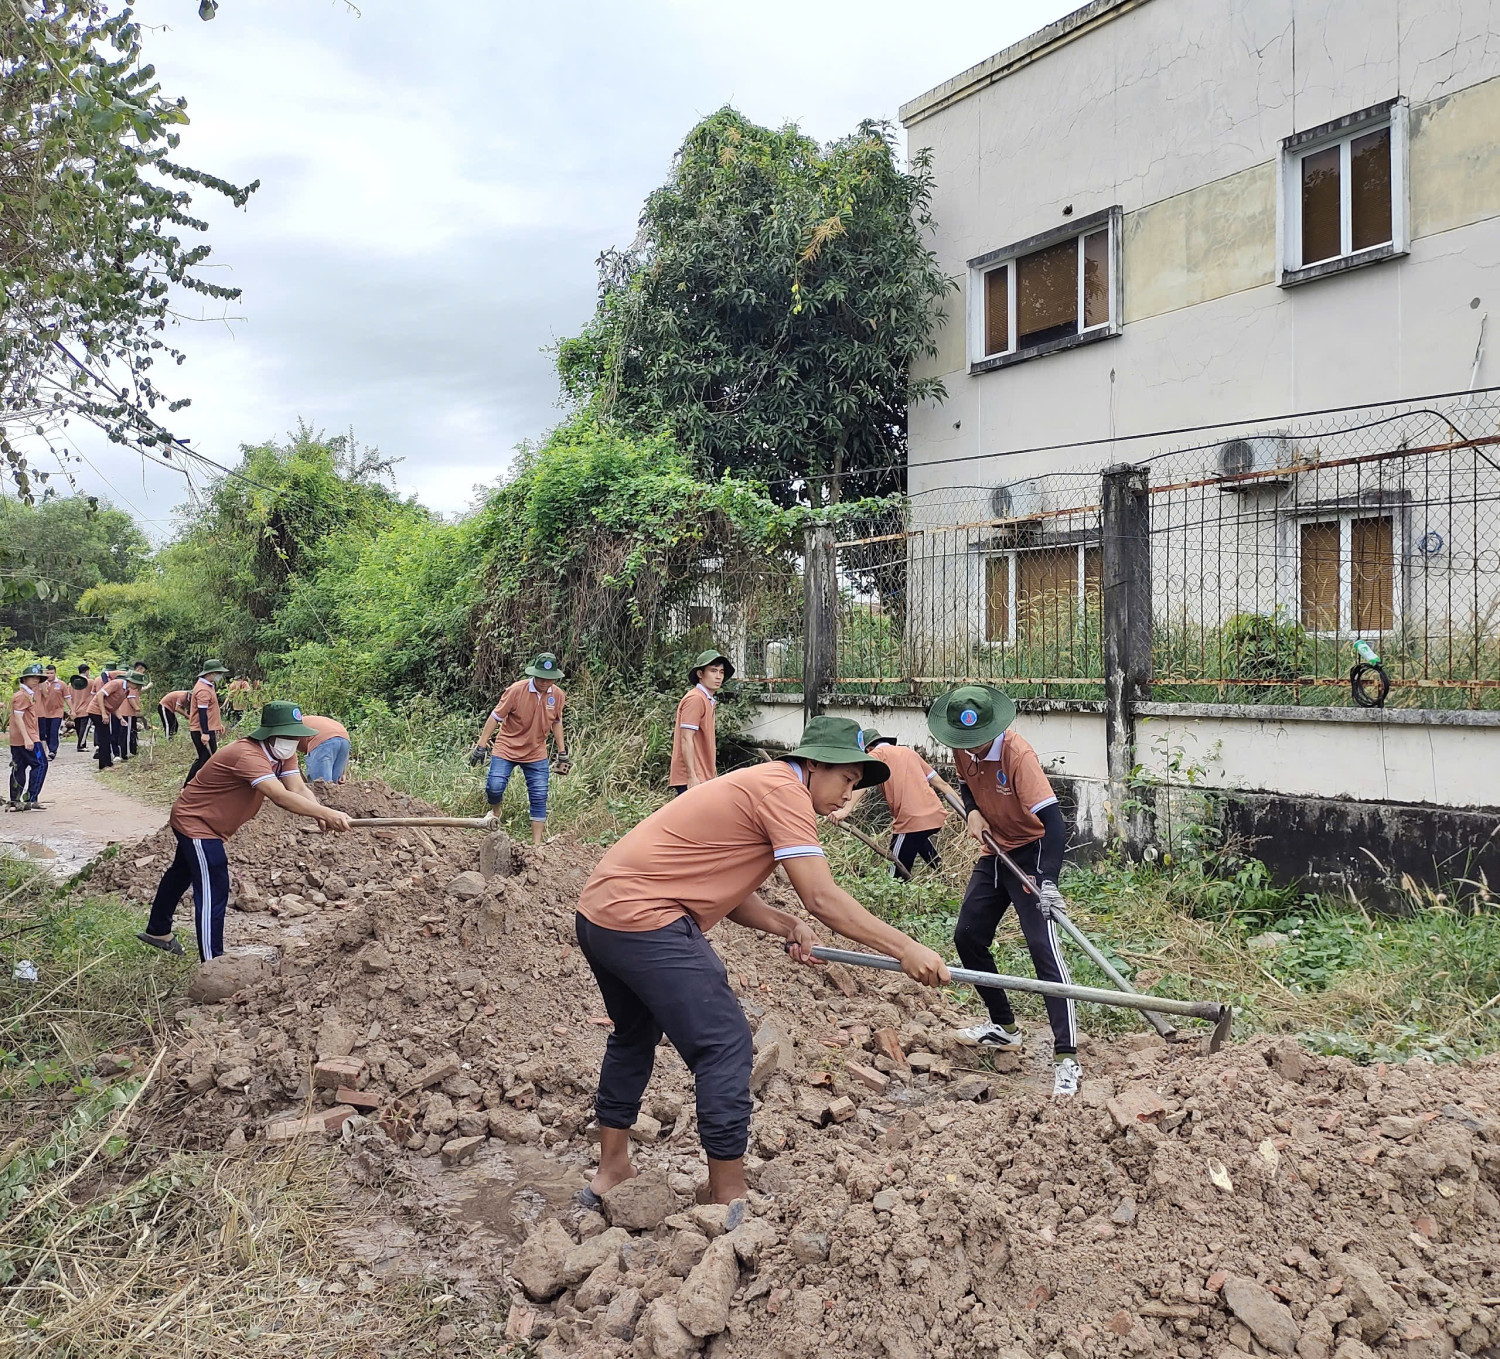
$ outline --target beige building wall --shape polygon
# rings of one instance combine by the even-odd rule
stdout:
[[[1249,0],[1226,7],[1185,0],[1098,0],[903,108],[910,146],[933,150],[937,257],[954,278],[965,280],[967,260],[1114,205],[1122,207],[1123,326],[1119,336],[974,375],[967,370],[965,297],[950,298],[937,358],[921,371],[944,378],[949,399],[911,410],[911,488],[915,493],[1016,480],[1061,468],[1091,468],[1148,450],[1135,445],[1008,456],[1017,450],[1429,394],[1500,383],[1500,47],[1500,0],[1456,6],[1443,0]],[[1409,104],[1410,253],[1292,288],[1277,286],[1277,186],[1282,138],[1398,96]],[[1482,324],[1491,338],[1473,369]]]

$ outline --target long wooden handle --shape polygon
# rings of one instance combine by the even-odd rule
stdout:
[[[481,818],[427,817],[351,818],[351,826],[366,828],[401,827],[448,827],[482,829],[490,829],[498,823],[492,814]]]
[[[834,824],[859,840],[878,855],[891,863],[903,880],[911,881],[911,873],[899,859],[861,831],[843,821],[835,821]]]

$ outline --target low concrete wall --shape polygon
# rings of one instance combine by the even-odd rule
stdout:
[[[1374,906],[1394,907],[1406,900],[1402,877],[1427,886],[1500,881],[1500,712],[1443,712],[1147,703],[1137,707],[1137,759],[1145,778],[1176,789],[1188,785],[1209,795],[1200,809],[1284,881],[1299,880],[1320,888],[1355,891]],[[1113,813],[1107,802],[1103,704],[1022,699],[1015,727],[1033,745],[1073,819],[1076,850],[1107,842]],[[917,747],[939,766],[952,764],[927,733],[923,710],[895,699],[834,697],[826,708]],[[746,739],[775,748],[791,748],[802,732],[801,695],[763,697]]]

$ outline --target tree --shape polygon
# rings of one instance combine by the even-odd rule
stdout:
[[[32,473],[14,439],[31,433],[51,444],[59,429],[75,417],[94,424],[117,442],[169,460],[188,456],[154,412],[169,414],[187,405],[186,399],[169,400],[156,384],[157,363],[181,364],[185,356],[164,338],[178,289],[222,303],[239,297],[239,290],[208,282],[197,270],[210,255],[207,244],[184,244],[183,235],[207,231],[183,185],[206,187],[242,207],[259,181],[242,189],[170,159],[187,119],[184,101],[164,97],[152,66],[141,64],[140,25],[109,0],[0,0],[0,450],[23,497],[31,495]]]
[[[78,613],[78,601],[85,591],[97,585],[132,581],[147,562],[149,544],[128,513],[106,506],[101,508],[90,496],[46,497],[32,505],[0,497],[0,539],[4,544],[3,571],[7,581],[20,582],[0,603],[0,626],[12,630],[19,645],[50,655],[60,654],[97,625]]]
[[[733,469],[771,482],[779,502],[839,500],[846,474],[860,471],[859,494],[876,495],[904,488],[907,404],[945,395],[940,380],[910,376],[912,361],[937,353],[931,333],[946,318],[939,303],[952,288],[926,244],[932,176],[925,151],[900,169],[888,124],[863,122],[853,134],[824,148],[791,125],[772,132],[726,107],[693,128],[677,155],[669,181],[647,199],[633,246],[600,256],[601,290],[596,313],[584,332],[559,346],[559,369],[566,394],[644,434],[668,427],[713,477]]]

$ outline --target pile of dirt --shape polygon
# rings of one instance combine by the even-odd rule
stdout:
[[[359,1276],[424,1271],[512,1305],[487,1339],[531,1340],[543,1355],[937,1355],[1135,1356],[1432,1359],[1500,1352],[1500,1063],[1368,1067],[1309,1055],[1287,1040],[1254,1039],[1210,1056],[1148,1036],[1083,1046],[1086,1083],[1078,1100],[1053,1102],[1047,1048],[991,1057],[959,1042],[946,1000],[890,974],[795,967],[772,942],[725,924],[714,939],[757,1035],[749,1204],[694,1208],[701,1167],[688,1073],[664,1046],[636,1138],[640,1178],[607,1196],[603,1215],[572,1205],[590,1164],[591,1094],[608,1027],[572,934],[573,904],[598,850],[561,843],[532,850],[447,830],[323,837],[269,808],[231,844],[240,904],[226,935],[242,952],[231,999],[186,1007],[171,1089],[151,1110],[204,1143],[234,1149],[306,1136],[336,1144],[336,1170],[372,1204],[368,1225],[344,1243]],[[159,836],[104,866],[105,884],[148,898],[171,843]],[[376,784],[340,789],[331,800],[368,815],[421,810]]]

